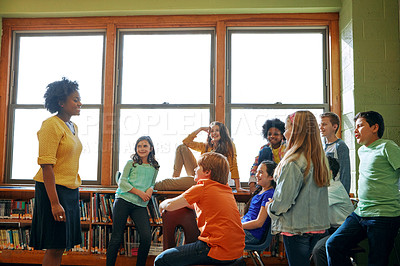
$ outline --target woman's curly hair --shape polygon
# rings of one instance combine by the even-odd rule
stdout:
[[[60,102],[64,102],[66,101],[68,96],[74,92],[79,90],[79,86],[77,82],[75,81],[71,81],[68,79],[62,76],[62,80],[53,82],[47,85],[47,89],[44,95],[45,101],[45,107],[50,113],[54,113],[59,112],[61,108],[60,103]]]
[[[264,138],[267,139],[268,135],[268,132],[270,128],[274,127],[281,131],[282,134],[282,136],[285,131],[285,123],[280,120],[276,118],[274,119],[266,120],[266,121],[262,127],[262,133]],[[285,139],[285,137],[282,138]]]

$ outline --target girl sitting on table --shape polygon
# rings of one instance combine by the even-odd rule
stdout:
[[[173,178],[165,179],[156,183],[155,188],[157,190],[185,190],[196,184],[193,178],[195,174],[194,170],[197,166],[197,162],[193,154],[190,149],[201,152],[201,154],[212,151],[224,155],[228,161],[230,169],[230,178],[234,179],[236,190],[239,191],[247,191],[241,188],[237,164],[237,156],[235,146],[229,134],[229,131],[223,123],[215,121],[210,124],[209,127],[201,127],[190,134],[184,139],[182,144],[177,147],[175,158],[174,167]],[[206,142],[198,142],[193,141],[202,130],[208,133]],[[183,177],[179,177],[183,166],[185,167],[186,173],[190,176]]]

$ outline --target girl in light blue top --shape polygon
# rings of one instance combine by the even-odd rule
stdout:
[[[128,216],[131,217],[139,234],[140,240],[136,265],[145,265],[151,242],[151,227],[147,210],[147,205],[152,195],[155,182],[158,173],[159,165],[155,158],[155,154],[153,142],[149,136],[142,136],[137,141],[135,147],[135,154],[132,155],[132,160],[128,161],[118,182],[118,188],[116,192],[116,198],[113,209],[113,217],[112,236],[107,251],[107,266],[115,265],[118,250],[123,239],[123,234]]]

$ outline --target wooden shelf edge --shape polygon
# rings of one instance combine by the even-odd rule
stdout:
[[[25,263],[34,264],[41,264],[45,251],[38,251],[16,250],[0,250],[0,263],[10,263],[21,264]],[[66,252],[62,259],[62,265],[94,265],[99,266],[106,265],[106,254],[94,254],[87,252]],[[288,265],[287,259],[278,257],[266,257],[262,256],[262,259],[265,264],[272,265]],[[116,265],[121,265],[126,266],[127,264],[132,265],[136,262],[136,257],[118,256],[117,260]],[[156,256],[149,255],[147,260],[146,265],[153,265]],[[250,257],[246,257],[245,260],[247,265],[251,265],[252,261]]]

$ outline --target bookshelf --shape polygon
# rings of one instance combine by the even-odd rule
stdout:
[[[84,245],[77,247],[74,251],[65,251],[62,261],[62,265],[105,265],[106,259],[105,249],[108,243],[105,239],[107,239],[107,235],[111,233],[112,222],[110,218],[112,215],[105,205],[101,205],[100,195],[105,195],[104,199],[108,199],[112,205],[112,197],[115,193],[116,187],[103,188],[99,187],[80,187],[81,211],[81,223],[84,234]],[[0,231],[3,235],[0,234],[0,264],[5,263],[13,263],[18,264],[22,263],[41,264],[45,251],[31,250],[25,245],[11,247],[7,245],[4,232],[8,230],[14,230],[20,233],[18,237],[23,239],[22,235],[30,228],[31,220],[30,216],[21,214],[17,211],[11,216],[4,217],[5,215],[0,210]],[[34,196],[34,186],[6,186],[4,185],[0,187],[0,203],[4,203],[6,199],[13,202],[27,202],[26,209],[29,209],[29,202]],[[158,238],[162,230],[162,221],[154,219],[151,222],[154,233],[153,243],[149,254],[148,265],[153,265],[154,258],[162,249],[162,240]],[[135,263],[136,259],[135,255],[123,249],[117,260],[116,265],[123,265]],[[183,191],[155,191],[153,194],[157,200],[174,197],[180,195]],[[270,263],[277,265],[286,265],[286,260],[279,257],[264,258]],[[249,193],[234,193],[236,200],[240,203],[246,202],[249,198]],[[127,231],[131,240],[134,242],[134,225],[129,223],[128,218],[127,227]],[[104,218],[96,217],[95,210],[101,210],[107,215]],[[5,208],[5,205],[0,205],[0,209]],[[14,210],[19,210],[16,206]]]

